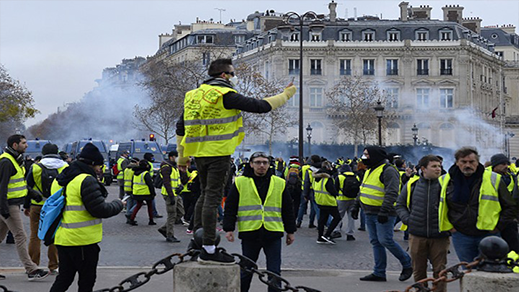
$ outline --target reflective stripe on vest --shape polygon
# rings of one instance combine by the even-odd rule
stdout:
[[[173,191],[174,196],[177,196],[176,192],[174,191],[180,184],[180,175],[178,169],[177,169],[174,167],[168,165],[164,165],[161,167],[171,167],[171,171],[170,180],[171,187]],[[161,193],[162,195],[167,196],[168,194],[164,185],[161,188]],[[161,176],[162,178],[162,175],[163,174],[159,173]]]
[[[372,171],[368,169],[365,174],[360,189],[360,201],[364,204],[372,206],[382,206],[385,194],[385,189],[384,185],[380,180],[380,176],[382,175],[384,167],[387,164],[383,164],[378,167]]]
[[[479,230],[485,230],[490,231],[494,230],[498,222],[501,209],[499,201],[498,187],[502,176],[489,170],[485,170],[483,176],[479,194],[478,202],[479,204],[477,221],[476,226]],[[446,202],[447,190],[450,180],[450,174],[442,175],[439,180],[442,187],[440,198],[439,211],[439,223],[440,232],[452,230],[453,226],[448,217],[448,205]]]
[[[233,154],[236,148],[244,138],[244,133],[242,117],[240,110],[233,109],[227,110],[223,105],[223,95],[229,92],[237,92],[231,88],[202,84],[199,88],[190,91],[186,93],[184,103],[184,116],[185,134],[181,143],[184,147],[184,156],[206,157],[211,156],[224,156]]]
[[[7,188],[7,200],[13,199],[22,198],[26,196],[28,191],[25,179],[25,168],[17,163],[13,156],[7,153],[3,153],[0,157],[0,159],[6,158],[12,163],[16,171],[16,173],[10,177]]]
[[[32,188],[36,188],[39,192],[43,194],[42,181],[42,174],[43,172],[41,167],[37,163],[33,163],[35,164],[32,164],[32,174],[34,183],[34,187]],[[47,198],[46,199],[43,195],[42,197],[42,201],[38,202],[33,199],[31,199],[31,204],[34,205],[38,205],[43,206]],[[67,166],[68,168],[68,164],[66,164],[61,167],[57,169],[60,174]],[[51,191],[51,195],[53,194]]]
[[[414,175],[416,176],[411,177],[407,183],[406,185],[407,195],[407,203],[406,205],[409,212],[410,213],[411,192],[412,186],[412,185],[421,178],[418,176]],[[409,228],[408,227],[406,224],[402,224],[402,225],[400,228],[401,231],[405,231]]]
[[[359,180],[358,176],[357,176],[352,172],[345,172],[345,173],[338,175],[339,183],[339,195],[337,198],[338,201],[348,201],[353,200],[356,198],[351,198],[346,196],[343,194],[344,182],[346,178],[347,174],[349,176],[354,176]]]
[[[117,175],[117,179],[122,180],[124,178],[123,174],[124,169],[122,167],[122,162],[126,161],[125,160],[125,158],[121,157],[120,157],[117,162],[117,167],[118,171],[119,171]]]
[[[130,193],[132,192],[132,188],[134,172],[132,168],[128,167],[124,170],[123,174],[124,184],[124,191]]]
[[[327,182],[328,182],[329,178],[323,178],[318,182],[314,179],[312,186],[314,191],[315,201],[318,205],[325,206],[337,206],[337,201],[334,196],[329,193],[326,189],[325,187]]]
[[[56,233],[55,240],[55,245],[68,246],[81,246],[88,245],[100,242],[102,239],[103,228],[102,230],[102,219],[94,217],[87,211],[83,203],[81,193],[81,186],[84,180],[91,175],[83,173],[75,177],[66,187],[66,203],[61,224]],[[52,190],[56,190],[58,186],[56,180],[52,186]]]
[[[134,175],[133,178],[133,194],[134,196],[145,195],[150,195],[151,193],[149,188],[145,181],[144,177],[150,171],[145,171],[138,175]]]
[[[235,179],[235,184],[239,194],[238,212],[237,215],[239,232],[250,231],[254,231],[260,229],[263,225],[266,230],[276,232],[284,232],[284,228],[281,214],[282,208],[282,195],[285,188],[285,181],[278,177],[272,175],[270,179],[269,188],[264,203],[261,200],[254,182],[253,178],[242,176]]]

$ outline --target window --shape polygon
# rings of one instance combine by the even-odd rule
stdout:
[[[429,75],[429,60],[427,59],[418,59],[417,62],[417,75]]]
[[[386,63],[386,75],[398,75],[398,60],[396,59],[388,59]]]
[[[387,98],[386,103],[386,107],[395,109],[398,108],[399,94],[399,88],[387,88],[386,91],[386,96]]]
[[[417,108],[425,108],[429,107],[429,99],[430,89],[428,88],[417,88],[416,91]]]
[[[289,59],[289,75],[299,75],[300,68],[300,64],[299,59]]]
[[[503,57],[504,56],[504,52],[502,51],[495,51],[495,54],[500,57]]]
[[[318,87],[310,87],[310,107],[322,107],[323,89],[324,88]]]
[[[375,33],[372,31],[366,31],[362,32],[362,40],[365,41],[373,41],[375,36]]]
[[[445,41],[449,41],[453,39],[452,34],[452,30],[440,30],[439,35],[440,33],[440,40]]]
[[[209,65],[211,61],[210,54],[209,52],[204,52],[202,58],[202,63],[204,66],[208,66]]]
[[[240,44],[245,42],[245,35],[235,35],[234,38],[236,44]]]
[[[390,41],[399,41],[400,39],[400,32],[398,31],[388,31],[387,34],[387,40]]]
[[[290,41],[299,41],[299,32],[292,32],[290,36]]]
[[[288,100],[286,104],[290,107],[299,107],[299,87],[297,87],[297,90],[293,97]]]
[[[322,75],[321,64],[321,60],[319,59],[311,59],[310,61],[311,69],[310,74],[313,75]]]
[[[415,31],[415,39],[419,41],[425,41],[429,39],[429,32],[425,30]]]
[[[351,75],[351,60],[349,59],[341,59],[340,62],[340,75]]]
[[[310,32],[310,40],[313,41],[321,41],[321,33]]]
[[[375,71],[374,66],[374,59],[365,59],[367,60],[363,60],[363,75],[374,75]]]
[[[445,89],[440,89],[440,108],[453,108],[453,94],[454,90],[452,89],[447,89],[443,88]]]
[[[452,59],[440,59],[440,75],[452,75]]]
[[[343,41],[352,41],[352,32],[340,32],[340,40]]]
[[[198,35],[197,38],[197,43],[200,44],[206,44],[213,43],[213,36],[209,35]]]

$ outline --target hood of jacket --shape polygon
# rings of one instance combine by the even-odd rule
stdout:
[[[332,176],[324,171],[319,170],[319,171],[311,173],[314,178],[316,182],[318,182],[322,179],[326,178],[330,178]]]
[[[40,162],[42,165],[49,169],[58,169],[68,164],[60,158],[59,155],[53,154],[48,154],[50,155],[45,155],[41,161]]]
[[[368,152],[370,159],[370,165],[372,168],[381,164],[387,160],[388,156],[385,150],[382,148],[378,146],[369,146],[365,148]]]
[[[75,161],[71,163],[69,167],[65,168],[56,178],[59,185],[64,186],[68,184],[71,181],[78,175],[84,173],[89,174],[95,177],[97,175],[96,174],[93,168],[86,164],[80,161]]]

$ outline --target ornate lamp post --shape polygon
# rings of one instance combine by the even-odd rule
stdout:
[[[310,157],[312,155],[311,152],[311,146],[312,130],[313,130],[310,124],[308,124],[308,127],[306,129],[307,133],[308,145],[308,156]]]
[[[412,145],[417,146],[418,134],[418,129],[416,125],[417,124],[414,124],[411,130],[412,130],[414,143],[414,144]]]
[[[376,114],[378,121],[378,141],[379,146],[382,146],[382,127],[381,122],[383,115],[384,109],[386,109],[382,105],[381,101],[377,101],[377,106],[374,107],[375,112],[376,110]]]

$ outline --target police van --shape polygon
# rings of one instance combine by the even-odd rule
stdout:
[[[144,159],[144,153],[152,153],[156,161],[152,162],[155,174],[159,171],[160,165],[164,160],[162,150],[158,142],[154,141],[147,141],[143,139],[140,141],[136,140],[132,140],[128,142],[121,142],[118,147],[117,154],[117,160],[123,151],[129,151],[131,158],[137,158],[140,160]]]

